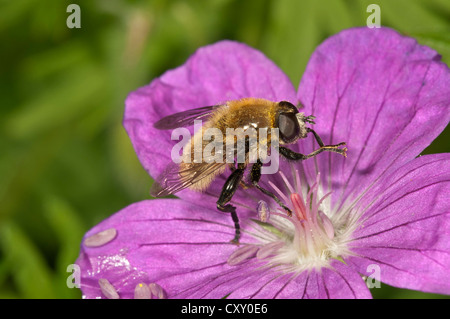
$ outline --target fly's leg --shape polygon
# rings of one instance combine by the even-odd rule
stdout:
[[[285,147],[279,146],[279,153],[284,157],[289,160],[295,161],[304,160],[313,157],[322,152],[326,151],[335,152],[340,154],[346,157],[347,148],[345,147],[341,149],[340,146],[343,146],[347,143],[343,142],[335,145],[325,145],[319,136],[313,129],[307,128],[307,131],[313,133],[314,136],[320,147],[320,148],[306,155],[299,153],[297,153]]]
[[[318,149],[307,155],[301,154],[302,153],[297,153],[287,148],[279,146],[279,153],[288,160],[294,161],[305,160],[309,158],[313,157],[320,153],[324,151],[329,151],[338,153],[344,155],[342,156],[346,156],[345,151],[346,153],[346,148],[342,149],[330,146],[325,146]]]
[[[345,147],[341,149],[338,147],[343,146],[347,143],[343,142],[335,145],[324,145],[324,144],[320,137],[313,129],[307,127],[307,131],[313,133],[314,136],[320,147],[320,149],[313,152],[314,153],[309,154],[307,158],[313,157],[314,156],[322,152],[323,151],[329,151],[338,153],[346,157],[346,153],[347,149]]]
[[[252,165],[251,174],[251,179],[252,185],[262,192],[263,193],[271,197],[272,198],[287,212],[288,216],[292,216],[292,211],[280,200],[274,194],[267,190],[263,188],[259,185],[259,181],[261,176],[261,172],[262,162],[258,159],[256,163]]]
[[[223,187],[221,193],[217,202],[217,208],[223,212],[227,212],[231,213],[231,216],[234,223],[235,229],[235,237],[231,242],[235,244],[239,244],[240,234],[240,226],[238,217],[236,211],[236,207],[230,204],[227,204],[232,198],[238,187],[243,177],[245,168],[245,164],[239,164],[228,178]]]
[[[247,189],[251,187],[253,185],[246,183],[248,182],[245,182],[243,178],[242,180],[241,178],[240,185],[243,189]],[[236,169],[236,163],[231,163],[229,164],[228,164],[231,171],[232,172],[234,172]]]

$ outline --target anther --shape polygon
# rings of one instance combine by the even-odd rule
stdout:
[[[106,279],[103,278],[98,280],[98,283],[100,287],[101,291],[106,298],[111,299],[118,299],[120,298],[117,291],[111,283]]]

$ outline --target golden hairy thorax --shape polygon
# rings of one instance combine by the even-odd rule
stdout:
[[[274,122],[277,103],[268,100],[255,98],[246,98],[244,99],[229,101],[214,114],[206,124],[205,127],[215,127],[225,132],[226,128],[246,128],[253,124],[253,128],[263,128],[265,127],[270,128],[274,126]]]

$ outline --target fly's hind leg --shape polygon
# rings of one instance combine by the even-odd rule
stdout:
[[[236,211],[236,207],[230,204],[227,204],[232,198],[242,180],[244,173],[245,168],[245,164],[239,164],[238,167],[232,173],[228,178],[223,187],[221,193],[217,202],[217,207],[220,211],[227,212],[231,213],[231,216],[234,223],[235,229],[235,237],[231,242],[235,244],[239,244],[240,234],[240,226],[238,217]]]

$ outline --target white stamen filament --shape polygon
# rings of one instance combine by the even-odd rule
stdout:
[[[239,248],[232,253],[226,262],[230,265],[235,265],[239,264],[252,257],[254,257],[259,248],[259,247],[252,245],[246,245],[244,246]]]
[[[263,246],[258,250],[256,255],[257,259],[263,259],[276,253],[279,249],[285,245],[284,241],[276,241],[269,244]]]

